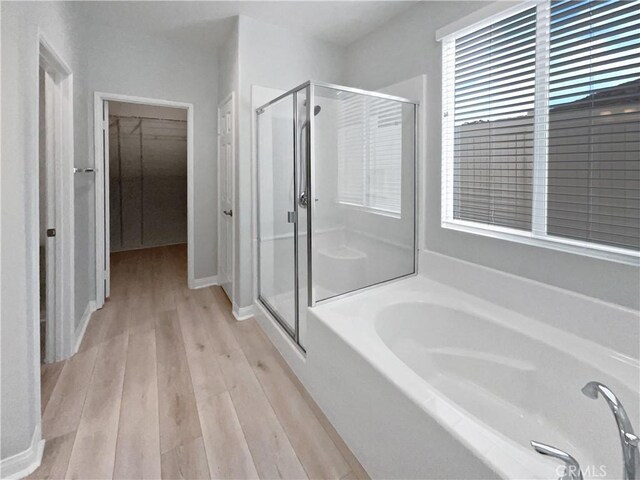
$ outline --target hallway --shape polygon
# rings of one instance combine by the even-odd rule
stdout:
[[[44,366],[42,373],[43,436],[47,441],[42,464],[29,478],[135,479],[140,478],[367,478],[364,471],[253,319],[238,323],[232,316],[229,301],[219,287],[190,290],[186,287],[186,246],[180,245],[112,254],[112,294],[104,308],[93,314],[78,353],[67,361]]]

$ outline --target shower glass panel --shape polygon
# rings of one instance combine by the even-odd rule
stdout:
[[[416,259],[416,190],[416,103],[405,99],[333,85],[307,82],[257,109],[258,251],[258,299],[301,348],[305,348],[307,310],[320,301],[415,273]]]
[[[295,233],[295,218],[294,123],[294,97],[289,95],[258,116],[257,138],[259,158],[258,171],[258,205],[259,295],[262,302],[278,320],[291,336],[295,336],[296,326]]]
[[[315,103],[321,107],[321,113],[315,116],[313,149],[315,172],[315,208],[313,218],[313,286],[315,302],[415,273],[415,105],[383,97],[329,87],[316,86],[314,90]]]
[[[307,326],[306,316],[309,296],[308,291],[308,254],[307,256],[309,238],[307,233],[309,220],[305,197],[305,193],[308,189],[307,183],[309,179],[308,166],[310,126],[307,101],[308,97],[308,87],[294,93],[297,107],[296,130],[297,134],[296,141],[296,155],[297,217],[298,239],[297,257],[298,301],[298,343],[304,350],[304,342]]]

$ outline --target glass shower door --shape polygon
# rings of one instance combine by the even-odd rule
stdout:
[[[412,274],[416,272],[416,103],[403,98],[332,85],[307,82],[257,109],[258,257],[258,298],[271,315],[279,322],[299,347],[306,350],[307,309],[324,300]]]
[[[258,290],[260,299],[274,317],[278,320],[291,336],[295,339],[297,326],[296,257],[297,227],[295,221],[297,211],[296,200],[295,140],[294,96],[290,95],[264,109],[257,117],[258,167]]]

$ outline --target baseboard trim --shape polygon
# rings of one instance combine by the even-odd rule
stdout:
[[[45,444],[45,440],[41,438],[41,426],[38,422],[33,434],[30,446],[25,450],[5,459],[0,459],[0,478],[5,479],[20,479],[25,477],[32,473],[40,466],[42,459]]]
[[[218,285],[218,275],[207,277],[194,279],[189,286],[190,289],[198,289]]]
[[[94,312],[97,310],[96,301],[92,300],[88,302],[88,303],[82,316],[80,326],[76,329],[75,336],[76,340],[72,354],[77,353],[79,349],[83,339],[89,322],[92,314]]]
[[[254,316],[255,310],[253,305],[246,307],[240,307],[234,303],[232,309],[233,316],[239,321],[246,320]]]

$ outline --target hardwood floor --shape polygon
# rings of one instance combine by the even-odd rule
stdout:
[[[228,299],[219,287],[190,290],[186,287],[186,246],[173,246],[112,254],[112,293],[104,308],[93,314],[78,353],[65,362],[43,366],[42,377],[43,432],[46,442],[42,465],[28,478],[121,479],[247,479],[264,478],[361,479],[369,477],[253,319],[235,322]]]

